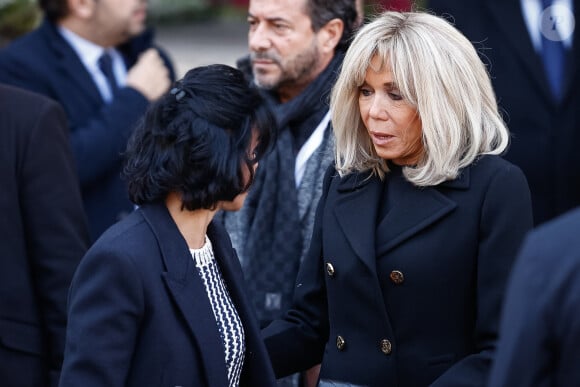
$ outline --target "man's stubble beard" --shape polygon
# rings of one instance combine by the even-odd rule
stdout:
[[[253,69],[254,83],[260,88],[266,90],[275,91],[287,87],[293,88],[300,84],[309,84],[313,79],[312,74],[318,69],[319,57],[318,47],[313,40],[313,44],[305,51],[295,57],[284,66],[280,57],[267,56],[273,60],[281,71],[278,77],[268,82],[260,79],[260,74]]]

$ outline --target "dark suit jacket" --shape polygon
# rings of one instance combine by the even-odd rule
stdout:
[[[66,112],[70,127],[70,136],[92,239],[94,240],[108,227],[132,210],[121,175],[122,161],[121,154],[125,149],[127,140],[136,122],[142,115],[148,105],[146,98],[134,89],[126,87],[119,90],[111,104],[105,104],[92,78],[70,45],[66,42],[52,23],[45,21],[39,28],[14,42],[0,52],[0,81],[41,93],[59,102]],[[128,68],[135,63],[140,53],[152,46],[152,37],[148,32],[119,48],[123,54]]]
[[[143,206],[106,231],[84,257],[76,273],[71,287],[65,357],[60,386],[108,386],[142,386],[223,387],[228,385],[224,351],[211,306],[187,245],[164,204]],[[241,269],[237,256],[223,225],[212,223],[208,229],[208,236],[212,243],[215,255],[226,285],[243,323],[246,337],[246,351],[240,386],[274,386],[274,377],[264,345],[260,337],[255,315],[245,293]]]
[[[534,211],[534,222],[538,224],[554,217],[580,204],[580,153],[578,147],[580,139],[580,75],[578,68],[580,61],[580,28],[576,27],[573,34],[573,47],[569,53],[566,70],[564,99],[556,104],[551,95],[541,59],[534,49],[522,13],[519,0],[430,0],[428,6],[438,14],[450,14],[457,27],[480,49],[484,62],[488,64],[500,108],[505,112],[505,120],[513,135],[512,142],[506,157],[524,171],[529,183]],[[580,0],[572,0],[576,21],[580,20]]]
[[[0,383],[4,386],[21,386],[36,387],[56,385],[63,357],[66,316],[66,299],[69,285],[76,267],[87,248],[89,240],[87,226],[69,144],[64,113],[58,105],[45,97],[0,84],[0,179],[2,186],[0,194]]]
[[[384,183],[375,177],[356,173],[341,178],[335,173],[326,176],[309,254],[303,263],[296,284],[294,306],[283,320],[277,320],[264,330],[264,336],[277,375],[285,374],[311,365],[322,359],[321,378],[365,386],[465,386],[485,386],[495,343],[504,286],[514,258],[525,233],[532,227],[531,207],[528,186],[520,169],[496,156],[487,156],[478,160],[456,179],[434,187],[416,188],[398,173],[388,174]],[[377,226],[378,209],[386,199],[392,206],[385,218]]]
[[[580,386],[580,237],[580,209],[576,209],[534,230],[528,237],[520,253],[511,276],[504,306],[497,352],[491,374],[489,386],[493,387]]]

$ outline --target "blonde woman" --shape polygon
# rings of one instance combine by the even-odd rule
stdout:
[[[351,44],[331,96],[332,119],[336,138],[336,164],[326,175],[310,250],[298,276],[293,307],[282,320],[277,320],[265,329],[266,344],[278,376],[322,362],[319,385],[369,386],[485,386],[497,335],[497,327],[506,280],[520,243],[532,224],[530,193],[521,170],[499,157],[509,144],[509,132],[500,118],[488,75],[471,43],[446,21],[430,14],[386,12],[363,27]]]

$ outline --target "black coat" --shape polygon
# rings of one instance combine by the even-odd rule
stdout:
[[[475,45],[481,52],[483,60],[488,66],[498,101],[512,135],[512,142],[505,158],[519,166],[525,174],[529,183],[534,211],[534,222],[538,224],[580,205],[580,130],[580,74],[578,70],[580,63],[580,28],[576,27],[573,34],[573,46],[567,56],[564,97],[560,103],[555,102],[551,95],[540,56],[535,51],[524,20],[519,0],[429,0],[429,7],[436,13],[451,16],[456,25]],[[572,0],[576,22],[580,19],[580,0]]]
[[[388,174],[385,182],[357,173],[341,178],[331,170],[325,180],[310,251],[301,268],[296,284],[294,305],[284,320],[278,320],[265,329],[264,336],[276,373],[281,375],[322,361],[320,378],[366,386],[393,386],[417,387],[432,384],[444,387],[485,385],[497,334],[501,302],[506,280],[521,240],[532,225],[531,209],[528,186],[520,169],[496,156],[486,156],[465,169],[457,179],[434,187],[416,188],[399,174]],[[392,207],[386,217],[376,225],[385,185],[392,185],[388,190]]]
[[[4,386],[55,386],[58,381],[64,347],[67,293],[74,271],[90,242],[74,165],[68,141],[68,135],[64,114],[58,105],[45,97],[0,84],[0,335],[0,383]]]
[[[148,100],[136,90],[128,87],[120,88],[112,104],[105,104],[91,76],[74,50],[58,31],[55,25],[45,20],[40,27],[12,43],[0,52],[0,81],[34,91],[47,96],[59,102],[65,110],[69,124],[72,149],[76,164],[91,235],[93,241],[107,228],[134,209],[128,198],[125,185],[121,179],[122,153],[135,124],[148,107]],[[141,53],[152,46],[152,35],[147,33],[130,41],[120,48],[128,69],[134,64]],[[167,66],[172,69],[167,59]]]
[[[210,302],[187,245],[165,206],[161,204],[143,206],[106,231],[87,253],[79,266],[71,286],[65,356],[60,387],[94,386],[120,387],[141,386],[223,387],[228,385],[224,350]],[[214,222],[209,226],[207,234],[212,243],[215,257],[230,295],[244,327],[246,343],[246,352],[239,386],[256,387],[270,387],[275,385],[274,376],[259,330],[254,312],[245,294],[243,277],[237,255],[223,226]]]

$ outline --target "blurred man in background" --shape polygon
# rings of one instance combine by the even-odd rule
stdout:
[[[153,35],[145,26],[148,5],[145,0],[39,0],[46,19],[37,29],[14,41],[0,52],[0,81],[41,93],[59,102],[66,112],[70,130],[70,137],[91,235],[93,241],[108,227],[132,210],[120,173],[122,161],[121,154],[134,125],[149,104],[167,91],[174,78],[173,67],[165,54],[153,45]]]

